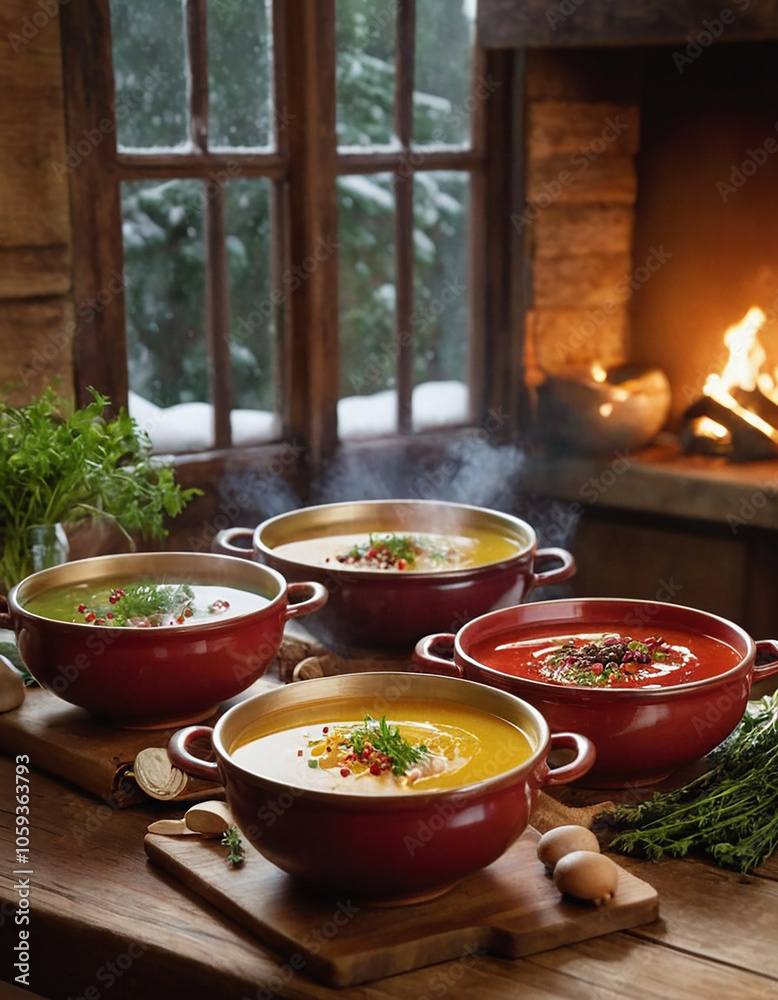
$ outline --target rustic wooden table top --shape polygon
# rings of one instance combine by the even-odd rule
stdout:
[[[153,803],[114,811],[95,797],[34,769],[31,773],[29,882],[30,978],[24,988],[49,999],[189,998],[332,998],[369,1000],[476,997],[590,998],[701,998],[735,996],[740,1000],[767,1000],[778,995],[778,858],[773,858],[755,876],[744,877],[692,859],[654,863],[620,858],[621,864],[659,890],[660,919],[647,924],[513,961],[477,954],[345,990],[329,989],[305,976],[150,863],[142,849],[146,826],[152,819],[181,814],[181,806]],[[14,859],[14,760],[4,754],[0,758],[0,858],[0,925],[2,929],[2,981],[14,983],[13,948],[19,937],[13,914],[19,902]]]

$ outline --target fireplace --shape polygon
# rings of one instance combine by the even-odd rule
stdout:
[[[724,333],[756,306],[765,314],[759,337],[765,350],[765,375],[778,363],[778,15],[770,4],[738,0],[711,13],[704,4],[644,2],[622,7],[600,0],[552,3],[481,0],[480,27],[484,44],[525,48],[525,201],[511,219],[522,238],[531,276],[531,303],[527,318],[528,359],[532,382],[583,376],[594,368],[624,365],[657,367],[667,375],[672,392],[663,427],[676,435],[686,429],[685,411],[698,401],[708,375],[722,371],[727,363]],[[774,453],[767,447],[737,457],[762,458]]]
[[[669,381],[670,397],[660,431],[646,447],[621,449],[608,436],[596,459],[589,450],[541,448],[524,484],[529,493],[563,499],[578,523],[572,547],[580,569],[572,588],[580,596],[638,596],[700,607],[739,621],[756,636],[778,634],[778,596],[773,570],[778,553],[778,454],[771,441],[746,438],[746,460],[734,461],[714,438],[695,447],[688,443],[692,420],[721,416],[702,391],[709,376],[724,373],[729,358],[724,335],[757,307],[765,315],[759,331],[768,376],[778,360],[778,11],[772,2],[729,0],[715,7],[700,0],[636,0],[631,5],[598,0],[479,0],[479,32],[485,47],[517,50],[524,110],[515,169],[525,191],[511,214],[530,293],[524,321],[527,381],[540,402],[543,386],[579,382],[589,399],[603,370],[660,370]],[[591,444],[594,434],[579,411],[580,440]],[[554,420],[537,420],[541,445]],[[605,399],[602,420],[610,420],[609,401]],[[734,430],[742,444],[741,423]]]

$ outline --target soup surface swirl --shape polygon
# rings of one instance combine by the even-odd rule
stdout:
[[[535,750],[527,733],[506,720],[474,708],[447,702],[433,703],[405,698],[391,705],[391,717],[373,717],[363,704],[347,699],[336,705],[315,705],[276,711],[248,727],[235,741],[229,752],[232,760],[245,769],[283,783],[318,790],[348,794],[385,795],[453,789],[480,781],[523,764]]]
[[[708,635],[663,627],[661,633],[647,628],[630,628],[629,632],[618,631],[611,627],[591,627],[585,632],[550,634],[547,625],[526,627],[474,642],[468,652],[475,660],[495,670],[517,677],[570,686],[625,688],[634,687],[652,688],[680,684],[717,676],[736,666],[740,661],[740,655],[733,647]]]

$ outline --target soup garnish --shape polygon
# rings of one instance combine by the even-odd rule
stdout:
[[[193,615],[194,591],[186,584],[159,584],[140,582],[122,587],[112,588],[106,599],[92,603],[80,602],[76,610],[85,623],[97,625],[152,627],[171,624],[182,624]]]
[[[295,706],[272,712],[239,735],[229,752],[236,765],[283,783],[328,792],[374,795],[435,791],[463,787],[523,764],[535,750],[530,738],[519,727],[506,720],[470,706],[403,698],[393,704],[393,719],[372,717],[359,699],[343,699],[328,710],[322,703]]]
[[[647,676],[651,672],[648,668],[656,664],[679,665],[691,656],[688,649],[670,645],[660,636],[649,636],[641,641],[614,633],[603,636],[593,641],[587,637],[571,637],[566,639],[552,651],[539,660],[538,672],[549,680],[584,685],[605,685],[630,679],[639,675]]]
[[[418,774],[429,765],[431,756],[429,748],[423,743],[413,744],[400,733],[399,726],[388,723],[385,715],[379,722],[367,714],[363,723],[354,726],[332,727],[324,726],[320,738],[308,741],[309,756],[308,767],[338,768],[342,777],[367,773],[377,777],[390,770],[395,777],[407,776],[412,766],[418,765]]]
[[[268,600],[255,593],[227,586],[194,585],[178,582],[161,582],[148,579],[127,579],[95,584],[64,585],[44,592],[25,601],[25,608],[35,614],[56,620],[98,626],[148,628],[183,625],[205,621],[226,615],[242,614],[265,606]]]
[[[519,631],[511,630],[493,637],[477,640],[468,651],[475,660],[489,668],[521,678],[568,686],[593,687],[647,688],[673,685],[717,676],[736,666],[741,656],[732,646],[711,636],[665,626],[661,636],[647,628],[631,629],[629,633],[622,633],[615,624],[603,622],[585,633],[551,632],[549,624],[523,626]]]
[[[350,570],[370,571],[441,572],[471,568],[515,558],[527,543],[519,539],[477,527],[467,527],[466,533],[402,532],[366,530],[344,534],[338,533],[283,542],[272,547],[278,557],[315,566],[335,566]]]
[[[348,550],[335,556],[338,562],[350,565],[362,565],[369,568],[402,570],[420,568],[439,568],[459,565],[465,554],[463,540],[444,536],[431,536],[370,533],[367,542],[353,544]]]

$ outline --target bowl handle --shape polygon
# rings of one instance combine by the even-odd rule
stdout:
[[[576,754],[573,760],[566,764],[549,770],[542,783],[546,786],[566,784],[579,778],[588,772],[594,763],[596,754],[594,744],[585,736],[576,733],[564,732],[551,734],[549,749],[573,749]]]
[[[189,750],[189,745],[196,739],[204,737],[212,738],[213,728],[204,726],[190,726],[177,731],[170,738],[167,748],[168,757],[172,764],[188,774],[212,782],[221,783],[218,766],[215,762],[206,761],[194,756]]]
[[[560,560],[562,565],[553,569],[537,573],[532,572],[531,589],[536,587],[565,581],[573,576],[576,572],[577,567],[574,558],[570,552],[561,548],[552,547],[538,550],[535,554],[534,562],[551,558]]]
[[[414,667],[418,672],[460,678],[464,676],[463,668],[453,660],[455,637],[455,633],[437,633],[426,636],[416,643],[412,657]],[[436,649],[441,650],[445,655],[438,655]]]
[[[289,598],[300,598],[294,603],[288,603],[285,612],[285,620],[302,616],[320,609],[327,603],[329,592],[323,584],[311,581],[312,582],[292,582],[287,585],[287,594]]]
[[[254,529],[243,527],[233,527],[218,531],[211,544],[211,550],[216,553],[232,555],[251,559],[253,554],[253,541]],[[242,545],[235,544],[236,539],[248,539],[251,544],[249,547]]]
[[[764,662],[755,664],[753,674],[753,683],[763,680],[778,673],[778,640],[770,639],[758,640],[756,643],[756,660],[762,659]]]
[[[10,609],[6,595],[0,595],[0,629],[4,629],[14,631],[13,622],[10,613]]]

